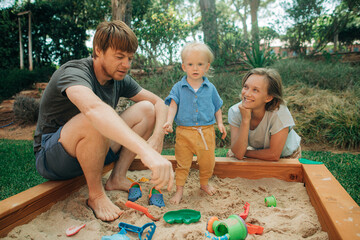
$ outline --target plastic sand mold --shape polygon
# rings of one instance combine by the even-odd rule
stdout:
[[[183,210],[174,211],[170,211],[166,213],[165,213],[163,217],[166,222],[171,224],[178,223],[183,223],[188,224],[197,222],[200,220],[201,216],[200,212],[195,210],[189,209],[181,209]]]

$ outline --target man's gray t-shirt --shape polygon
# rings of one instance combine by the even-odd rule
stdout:
[[[76,85],[81,85],[89,88],[103,101],[115,109],[120,97],[130,98],[139,93],[142,88],[133,78],[128,75],[121,81],[116,81],[112,80],[103,86],[100,85],[96,78],[93,67],[93,59],[89,57],[83,59],[70,61],[60,67],[52,76],[45,90],[41,99],[38,120],[34,138],[34,152],[38,151],[41,145],[41,138],[42,134],[52,133],[56,131],[73,117],[80,112],[76,106],[70,101],[66,95],[65,91],[68,87]]]

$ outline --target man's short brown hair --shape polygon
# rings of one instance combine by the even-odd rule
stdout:
[[[93,58],[97,58],[95,47],[105,52],[109,47],[118,50],[131,53],[135,53],[138,47],[138,41],[136,36],[132,30],[123,22],[119,20],[108,22],[103,22],[98,25],[93,41]]]

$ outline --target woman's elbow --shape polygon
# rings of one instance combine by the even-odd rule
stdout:
[[[233,154],[234,157],[240,160],[242,160],[245,156],[245,152],[242,152],[237,149],[233,148],[231,150]]]
[[[275,161],[279,161],[281,156],[281,153],[272,153],[269,155],[269,159],[267,160]]]

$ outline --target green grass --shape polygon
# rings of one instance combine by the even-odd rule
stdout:
[[[35,160],[32,148],[32,141],[20,140],[10,140],[0,139],[0,195],[0,201],[18,193],[46,181],[46,180],[37,173],[35,167]],[[310,160],[323,162],[325,165],[355,201],[360,205],[360,154],[340,153],[336,153],[317,151],[302,151],[302,157]],[[225,157],[228,149],[224,148],[217,148],[214,154],[218,157]],[[162,153],[164,155],[174,155],[174,148],[164,149]]]
[[[0,200],[7,198],[20,192],[46,181],[45,179],[40,176],[37,172],[35,168],[35,159],[32,146],[32,141],[14,140],[10,140],[0,139]]]

